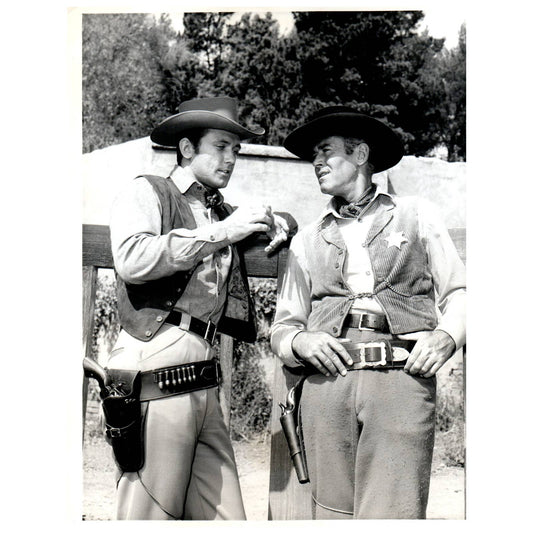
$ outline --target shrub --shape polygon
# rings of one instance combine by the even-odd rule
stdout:
[[[231,397],[231,417],[230,422],[232,438],[238,439],[248,439],[253,436],[261,435],[268,431],[270,421],[272,405],[272,395],[266,379],[266,373],[261,363],[261,352],[267,352],[264,341],[260,341],[260,346],[243,343],[236,343],[234,351],[234,356]]]
[[[234,355],[231,400],[231,418],[230,422],[232,436],[237,439],[261,435],[268,431],[271,417],[272,401],[272,396],[266,373],[262,363],[266,359],[274,357],[269,344],[270,327],[274,316],[276,303],[276,280],[249,278],[251,294],[255,304],[258,327],[258,338],[256,343],[252,344],[240,342],[235,342]]]
[[[111,348],[115,342],[120,328],[118,320],[117,302],[116,295],[116,284],[114,276],[108,271],[99,270],[97,281],[95,304],[94,325],[92,339],[92,357],[98,361],[99,353],[103,352],[107,353]]]
[[[465,426],[464,394],[463,389],[463,368],[462,364],[456,368],[452,368],[447,375],[441,371],[438,376],[436,415],[436,422],[437,440],[441,443],[440,448],[441,459],[447,466],[465,466],[465,448],[464,444]]]

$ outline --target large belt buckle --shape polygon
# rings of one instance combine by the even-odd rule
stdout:
[[[383,366],[387,365],[387,344],[383,341],[376,342],[371,342],[365,343],[360,352],[361,363],[372,367]],[[366,351],[371,348],[380,348],[380,359],[377,361],[366,361]]]
[[[362,313],[360,314],[359,315],[359,323],[357,328],[362,331],[374,331],[374,329],[373,328],[365,327],[362,324],[364,317],[368,315]]]
[[[204,339],[212,345],[214,342],[215,337],[217,330],[217,326],[210,320],[208,320],[205,334],[204,335]]]

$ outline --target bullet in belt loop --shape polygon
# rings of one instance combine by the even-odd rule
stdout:
[[[164,373],[160,372],[158,374],[158,385],[161,391],[164,387],[163,378],[163,374]]]
[[[165,386],[168,387],[169,387],[170,383],[168,371],[167,369],[165,372]]]
[[[174,368],[171,372],[172,380],[172,386],[175,387],[176,387],[177,383],[176,378],[176,371]]]
[[[194,366],[191,367],[192,371],[192,380],[195,381],[196,381],[196,377],[195,370]]]
[[[179,368],[176,369],[177,373],[178,384],[181,385],[182,381],[181,373],[181,369]]]

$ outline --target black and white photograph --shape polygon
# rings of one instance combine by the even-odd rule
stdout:
[[[465,518],[466,213],[466,19],[455,12],[444,35],[432,10],[220,11],[169,13],[81,13],[84,337],[83,520],[296,520]]]
[[[5,8],[3,36],[5,159],[3,295],[6,323],[3,357],[5,531],[46,528],[69,532],[106,527],[136,529],[172,527],[168,521],[185,521],[187,529],[307,529],[354,526],[330,521],[359,520],[361,528],[476,527],[522,531],[530,520],[529,343],[522,330],[529,325],[530,135],[529,21],[520,3],[428,2],[225,2],[196,2],[63,5],[56,3]]]

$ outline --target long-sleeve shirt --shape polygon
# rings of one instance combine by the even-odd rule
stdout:
[[[188,271],[196,267],[183,294],[176,304],[175,309],[205,321],[209,319],[216,323],[220,317],[224,306],[229,272],[231,264],[232,251],[224,225],[217,217],[214,211],[205,205],[205,188],[197,181],[190,169],[176,166],[169,177],[189,202],[197,227],[191,230],[183,228],[175,229],[166,234],[161,235],[161,206],[155,191],[145,178],[133,179],[113,203],[110,224],[112,250],[117,272],[126,283],[137,284],[165,277],[180,271]]]
[[[424,244],[435,289],[437,306],[440,313],[437,329],[444,330],[452,337],[458,349],[464,345],[466,337],[466,309],[465,268],[459,257],[443,222],[437,214],[434,206],[426,201],[420,201],[420,210],[418,220],[420,238]],[[272,329],[271,339],[274,352],[289,366],[295,366],[299,364],[292,350],[292,340],[297,333],[306,329],[307,321],[311,305],[311,285],[302,232],[292,239],[286,272],[278,299],[276,315]],[[347,248],[347,258],[343,275],[353,295],[363,295],[354,299],[351,311],[383,314],[383,310],[377,299],[372,294],[375,282],[368,249],[362,246],[378,210],[393,201],[391,196],[378,190],[372,202],[359,219],[341,217],[334,207],[333,198],[319,219],[331,214],[335,217],[340,231]]]

